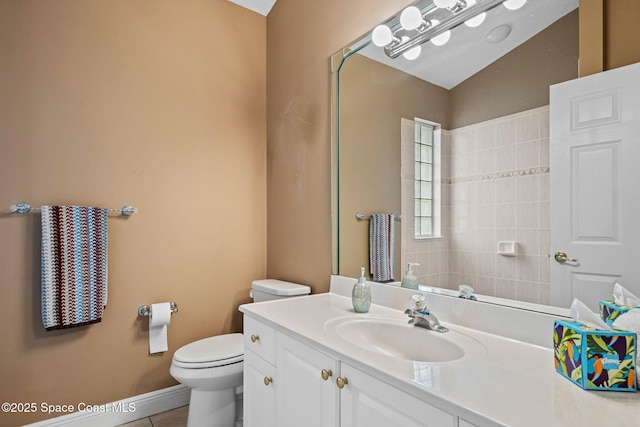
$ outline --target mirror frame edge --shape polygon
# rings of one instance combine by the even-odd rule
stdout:
[[[331,176],[331,210],[332,252],[331,269],[332,275],[340,276],[340,246],[338,237],[340,228],[339,212],[339,191],[340,143],[339,122],[340,104],[339,100],[340,72],[345,60],[372,42],[368,31],[331,56],[330,63],[331,80],[330,85],[331,157],[332,162],[330,166]],[[515,309],[567,318],[571,317],[568,309],[545,305],[524,302],[496,297],[490,297],[491,301],[477,301],[482,303],[502,306]],[[417,290],[423,294],[430,294],[434,291],[424,290]],[[384,22],[392,21],[393,16]],[[455,295],[443,295],[455,298]]]

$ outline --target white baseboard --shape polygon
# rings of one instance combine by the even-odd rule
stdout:
[[[190,389],[182,384],[135,396],[96,407],[84,408],[75,408],[75,412],[65,415],[30,424],[27,427],[113,427],[125,423],[143,418],[189,404]]]

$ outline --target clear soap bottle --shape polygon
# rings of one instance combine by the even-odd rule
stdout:
[[[420,265],[417,263],[408,262],[408,265],[406,275],[402,278],[401,283],[401,287],[415,290],[419,290],[418,279],[414,274],[412,268],[415,265]]]
[[[365,282],[365,276],[364,278],[365,269],[363,266],[360,271],[360,276],[358,280],[354,285],[352,291],[352,301],[353,307],[355,312],[360,313],[365,313],[369,310],[371,303],[371,291],[369,286]]]

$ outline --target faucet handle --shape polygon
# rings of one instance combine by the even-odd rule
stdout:
[[[414,310],[420,312],[426,312],[427,310],[426,304],[425,301],[426,297],[423,295],[419,294],[415,294],[411,296],[411,299],[414,303]]]

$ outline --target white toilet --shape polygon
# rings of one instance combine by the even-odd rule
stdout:
[[[216,336],[199,340],[181,347],[174,353],[170,373],[180,383],[191,388],[191,393],[187,427],[234,427],[236,420],[241,418],[242,411],[236,409],[236,398],[241,404],[241,394],[243,375],[243,356],[244,347],[242,334],[236,333]],[[254,302],[273,300],[309,294],[311,290],[308,286],[270,279],[252,281],[251,296]]]

